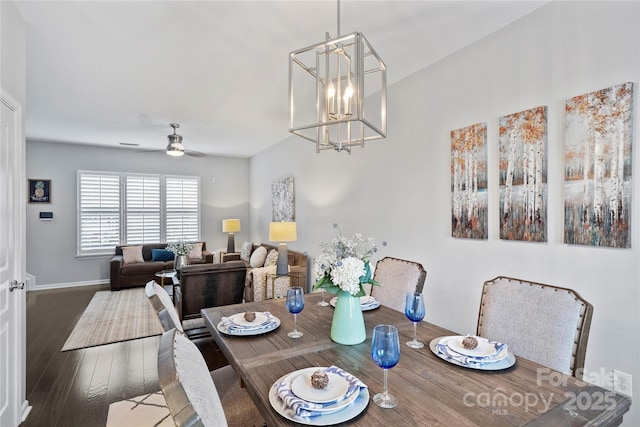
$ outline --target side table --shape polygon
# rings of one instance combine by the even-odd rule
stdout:
[[[175,303],[175,296],[173,282],[173,280],[171,284],[170,289],[165,288],[165,278],[172,278],[177,275],[177,271],[173,269],[169,269],[171,270],[163,270],[156,273],[155,272],[155,276],[160,278],[161,280],[161,286],[167,290],[167,291],[172,298],[174,305]]]
[[[220,255],[219,262],[223,263],[227,261],[240,260],[240,252],[232,252],[220,251]]]

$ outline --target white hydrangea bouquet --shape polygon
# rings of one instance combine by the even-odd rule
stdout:
[[[182,241],[178,241],[176,242],[172,242],[168,243],[166,249],[174,252],[178,256],[182,256],[189,255],[194,246],[194,244],[188,242]]]
[[[344,237],[340,231],[340,236],[334,238],[329,242],[321,242],[322,253],[314,261],[314,270],[316,281],[313,290],[322,288],[333,294],[343,291],[349,292],[353,296],[360,297],[366,295],[362,285],[367,284],[379,286],[379,282],[373,280],[370,262],[370,257],[377,249],[373,238],[364,238],[358,233],[351,237]],[[333,227],[341,231],[335,223]]]

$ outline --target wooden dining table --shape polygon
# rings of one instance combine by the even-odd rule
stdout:
[[[270,427],[310,424],[303,419],[297,423],[282,416],[270,404],[269,393],[274,383],[285,375],[304,368],[336,366],[358,377],[367,387],[371,397],[368,405],[360,414],[344,423],[355,426],[543,426],[620,425],[632,402],[628,397],[549,369],[531,361],[517,357],[514,365],[504,370],[490,371],[458,366],[436,356],[429,348],[429,343],[436,338],[458,334],[424,321],[417,324],[417,338],[426,344],[423,349],[413,349],[403,344],[413,338],[413,325],[404,314],[383,306],[373,310],[363,312],[367,335],[363,343],[355,345],[340,345],[329,338],[334,307],[318,305],[321,294],[306,294],[304,310],[298,315],[297,329],[305,334],[299,339],[288,338],[287,333],[293,330],[293,315],[288,312],[284,299],[269,300],[203,309],[202,314],[208,328],[230,364],[240,377],[248,393]],[[383,370],[374,363],[371,357],[371,339],[373,327],[379,324],[395,325],[399,330],[401,349],[400,362],[388,371],[388,391],[399,399],[398,405],[391,409],[379,408],[372,400],[373,395],[383,390]],[[276,330],[256,336],[231,336],[220,332],[217,327],[221,319],[244,311],[269,312],[282,322]]]

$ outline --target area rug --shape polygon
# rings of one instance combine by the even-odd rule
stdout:
[[[155,393],[134,397],[134,398],[112,403],[109,407],[107,422],[105,427],[160,427],[169,426],[174,427],[175,425],[166,404],[166,402],[161,391]]]
[[[163,330],[159,319],[147,297],[143,288],[134,288],[114,292],[108,291],[100,291],[95,294],[60,351],[66,351],[163,334]]]

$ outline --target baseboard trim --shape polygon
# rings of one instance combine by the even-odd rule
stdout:
[[[34,286],[31,290],[41,290],[54,289],[76,287],[83,286],[102,285],[106,285],[110,284],[110,280],[98,280],[94,281],[74,282],[52,284],[38,285]]]
[[[22,405],[21,416],[21,422],[24,422],[27,418],[30,412],[31,412],[32,406],[29,405],[29,401],[27,400],[25,400]]]

